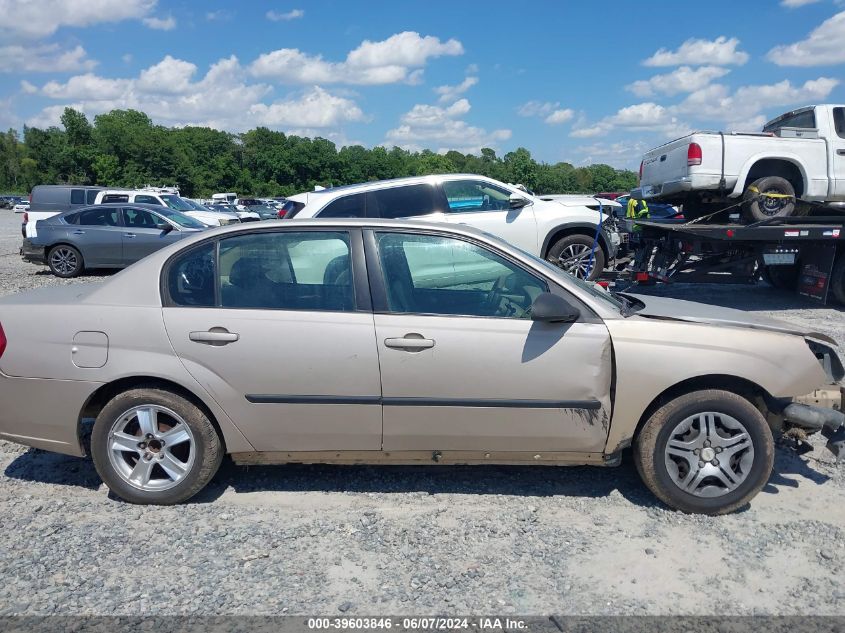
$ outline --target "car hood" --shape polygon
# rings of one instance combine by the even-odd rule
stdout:
[[[643,317],[728,327],[734,327],[770,331],[816,339],[838,346],[836,341],[827,335],[790,323],[740,310],[681,300],[625,293],[620,293],[646,305],[634,313]]]

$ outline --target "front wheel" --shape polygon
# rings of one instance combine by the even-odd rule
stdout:
[[[78,276],[83,271],[84,267],[83,259],[79,250],[74,247],[69,245],[62,244],[53,247],[49,252],[47,258],[48,265],[52,273],[57,276],[63,278],[70,278]]]
[[[546,260],[571,274],[582,279],[594,280],[598,278],[605,268],[606,260],[604,253],[599,245],[595,243],[595,250],[593,254],[594,239],[584,235],[576,234],[566,236],[556,241],[549,249]]]
[[[91,452],[97,472],[113,493],[130,503],[169,505],[187,500],[203,488],[215,474],[222,460],[223,446],[216,429],[202,410],[181,396],[158,388],[135,388],[117,395],[105,406],[96,419],[91,438]]]
[[[637,438],[634,450],[635,463],[642,479],[653,493],[668,506],[685,512],[715,515],[729,513],[747,504],[763,487],[769,479],[773,465],[774,443],[771,431],[760,411],[747,400],[736,394],[720,390],[702,390],[683,395],[663,405],[650,417]]]

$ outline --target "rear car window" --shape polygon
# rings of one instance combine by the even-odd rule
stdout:
[[[301,202],[297,202],[292,200],[289,200],[284,203],[281,210],[282,212],[282,217],[287,219],[291,218],[295,216],[304,208],[305,204]]]
[[[369,192],[367,196],[367,211],[369,216],[391,219],[427,215],[435,212],[435,200],[433,186],[426,184],[395,187]]]
[[[342,218],[365,217],[365,194],[360,193],[342,197],[335,200],[328,204],[318,215],[320,218]]]
[[[129,196],[126,194],[105,194],[102,199],[101,203],[127,203],[129,200]]]
[[[797,113],[784,119],[778,121],[771,125],[764,128],[762,132],[772,132],[780,128],[789,127],[809,129],[816,129],[815,111],[811,109],[806,111]]]
[[[174,261],[168,269],[167,280],[169,294],[172,303],[178,306],[209,307],[215,307],[215,291],[216,277],[215,254],[215,243],[209,243],[189,251]]]
[[[70,199],[71,204],[78,205],[85,204],[85,191],[81,189],[72,189]]]
[[[106,208],[104,209],[92,209],[78,213],[78,218],[75,224],[90,226],[119,226],[119,210],[116,208]]]
[[[97,195],[99,190],[93,189],[86,191],[86,204],[90,205],[95,204]]]
[[[845,107],[837,107],[833,109],[834,126],[837,134],[840,138],[845,138]]]

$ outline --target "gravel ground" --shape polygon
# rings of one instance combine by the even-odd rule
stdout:
[[[690,614],[845,614],[845,585],[841,582],[845,554],[845,467],[833,464],[822,448],[800,458],[787,448],[779,448],[772,480],[748,509],[724,518],[689,516],[666,510],[641,484],[629,458],[617,469],[526,467],[358,467],[300,466],[241,468],[226,462],[213,483],[191,503],[175,508],[139,508],[110,497],[89,461],[32,450],[0,441],[0,614],[429,614],[433,613]],[[815,328],[845,342],[845,319],[841,310],[821,307],[763,286],[745,288],[676,286],[651,292],[762,312]],[[20,216],[4,210],[0,214],[0,295],[49,284],[97,282],[97,275],[66,283],[18,258]]]

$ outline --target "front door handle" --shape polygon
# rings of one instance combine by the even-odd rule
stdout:
[[[435,341],[431,339],[427,339],[418,334],[407,334],[403,337],[399,338],[389,338],[385,339],[384,343],[386,347],[397,349],[403,349],[409,351],[418,351],[435,347]]]
[[[83,230],[76,230],[72,232],[74,233],[72,234],[77,235],[82,235],[86,232]]]
[[[230,332],[224,328],[219,328],[215,327],[207,331],[193,331],[188,334],[191,341],[212,345],[225,345],[239,340],[239,334]]]
[[[845,156],[845,149],[838,149],[837,152],[838,155],[842,155]]]
[[[125,233],[124,236],[128,238],[135,238],[136,236],[136,234],[134,233]]]

